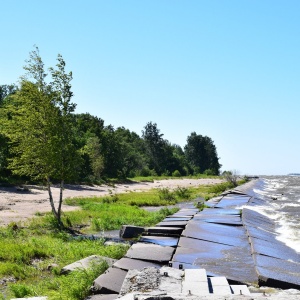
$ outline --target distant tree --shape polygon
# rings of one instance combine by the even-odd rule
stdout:
[[[188,164],[190,164],[193,169],[195,173],[203,173],[207,170],[211,170],[209,172],[214,174],[218,176],[221,165],[219,163],[219,157],[218,159],[216,148],[211,138],[207,137],[208,136],[197,135],[196,132],[192,132],[190,136],[188,136],[187,141],[185,148],[185,154]]]
[[[95,136],[93,137],[88,138],[87,142],[83,149],[83,152],[87,154],[90,160],[90,163],[93,174],[95,178],[95,179],[99,180],[101,177],[104,167],[104,159],[102,154],[101,153],[101,147],[100,142],[98,137]]]
[[[33,180],[45,180],[48,188],[49,200],[53,214],[62,228],[63,225],[61,219],[61,211],[63,196],[63,189],[65,180],[72,178],[76,172],[77,165],[80,160],[73,143],[73,137],[71,121],[71,115],[75,109],[75,104],[70,101],[73,95],[71,88],[72,73],[65,73],[65,62],[62,57],[58,54],[58,61],[56,69],[51,68],[52,82],[48,84],[45,80],[47,74],[44,69],[44,64],[39,54],[39,49],[36,47],[34,51],[30,52],[30,58],[24,68],[28,73],[21,78],[21,85],[20,90],[13,95],[11,101],[4,106],[4,115],[2,132],[9,140],[11,149],[12,157],[9,162],[9,167],[14,174],[30,176]],[[52,180],[59,180],[60,184],[60,194],[57,208],[55,205],[51,190]]]
[[[165,140],[162,138],[163,136],[158,128],[156,123],[148,122],[145,126],[143,131],[142,132],[142,138],[144,139],[145,145],[146,154],[148,159],[149,168],[155,170],[158,175],[161,175],[165,169],[164,154],[165,156]]]
[[[12,85],[0,85],[0,107],[2,103],[3,103],[4,99],[10,95],[14,94],[18,89],[18,87],[14,84],[10,84]]]

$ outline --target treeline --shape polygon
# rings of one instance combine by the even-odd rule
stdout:
[[[141,131],[141,135],[122,127],[115,128],[111,125],[105,125],[103,119],[88,113],[82,114],[75,113],[76,105],[70,102],[72,95],[70,82],[72,78],[71,73],[67,74],[64,70],[65,63],[59,55],[58,71],[49,69],[54,81],[47,85],[43,79],[48,75],[44,72],[42,62],[37,50],[31,53],[31,60],[25,69],[31,73],[32,79],[22,78],[20,85],[0,85],[0,179],[10,179],[16,176],[25,180],[33,177],[30,169],[47,168],[46,164],[52,164],[56,155],[62,157],[54,168],[64,170],[61,166],[73,159],[77,161],[71,171],[73,175],[64,177],[73,182],[94,182],[111,178],[130,178],[138,176],[147,176],[164,175],[181,176],[202,174],[213,175],[219,175],[221,165],[220,165],[216,147],[212,139],[193,132],[187,137],[187,142],[184,148],[172,143],[164,138],[156,123],[148,122]],[[42,151],[47,152],[47,147],[57,147],[51,150],[51,156],[36,153]],[[43,140],[43,136],[47,136],[47,142],[39,144],[38,139]],[[36,160],[45,159],[44,165]],[[51,135],[46,131],[50,130],[56,133]],[[22,171],[22,163],[27,169]],[[36,70],[40,67],[40,73]],[[38,146],[34,147],[35,142]],[[28,158],[31,154],[32,158]]]

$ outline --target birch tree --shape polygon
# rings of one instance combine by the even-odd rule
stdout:
[[[66,73],[65,68],[65,63],[61,55],[58,55],[56,68],[50,68],[52,80],[49,84],[45,81],[48,74],[45,71],[43,62],[39,54],[39,49],[36,47],[34,51],[30,52],[30,57],[24,69],[28,72],[20,79],[20,88],[3,107],[2,114],[2,132],[9,140],[12,157],[9,161],[9,167],[14,174],[30,176],[34,180],[42,180],[46,182],[49,196],[49,201],[53,214],[57,221],[60,227],[64,227],[61,219],[63,196],[64,182],[75,174],[79,157],[74,147],[73,142],[71,119],[71,114],[74,112],[76,105],[70,101],[73,95],[71,88],[72,73]],[[54,201],[51,188],[53,179],[60,182],[60,194],[57,203]]]

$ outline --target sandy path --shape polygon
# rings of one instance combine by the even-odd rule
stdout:
[[[25,220],[33,217],[37,213],[42,213],[51,211],[47,190],[38,187],[30,186],[30,192],[19,192],[15,187],[7,188],[0,187],[0,225],[6,225],[12,222],[24,221]],[[110,193],[121,193],[133,191],[137,192],[154,188],[161,188],[166,187],[172,189],[179,187],[186,187],[211,184],[216,184],[223,181],[220,179],[172,179],[168,180],[162,180],[158,181],[128,184],[118,184],[113,187],[105,185],[98,186],[70,185],[66,185],[64,192],[64,198],[100,196],[108,195]],[[54,187],[52,191],[54,199],[58,199],[59,195],[59,188]],[[75,210],[79,207],[74,207],[63,205],[63,211]]]

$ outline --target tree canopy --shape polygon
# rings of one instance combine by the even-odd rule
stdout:
[[[55,68],[50,68],[46,72],[38,47],[30,55],[25,67],[26,73],[21,79],[19,84],[5,85],[0,86],[0,143],[0,178],[15,177],[25,180],[46,181],[49,188],[49,196],[51,200],[51,181],[60,182],[62,188],[65,182],[82,182],[96,183],[109,178],[124,178],[138,176],[161,175],[181,175],[200,174],[217,175],[220,171],[220,165],[216,147],[210,137],[199,135],[193,132],[187,137],[187,143],[183,148],[166,140],[155,122],[147,122],[140,135],[123,127],[114,128],[111,124],[106,125],[104,120],[88,113],[82,114],[75,114],[76,104],[72,102],[73,94],[71,85],[72,77],[72,72],[65,72],[66,64],[61,55],[57,55],[57,64]],[[60,218],[60,207],[57,211],[51,203],[54,214]]]

